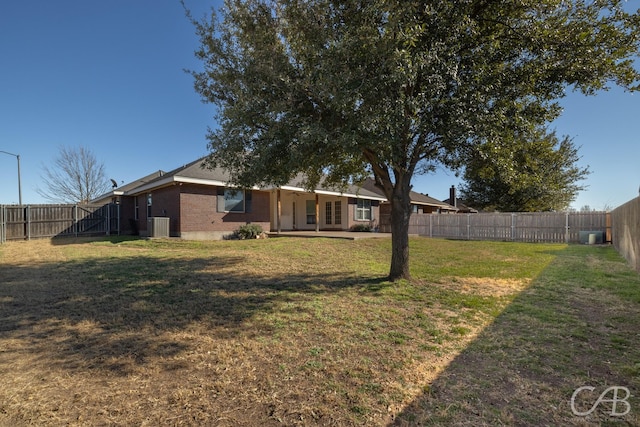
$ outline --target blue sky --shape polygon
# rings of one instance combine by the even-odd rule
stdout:
[[[35,190],[42,187],[41,169],[55,158],[61,146],[87,146],[104,163],[109,179],[128,182],[159,169],[170,170],[207,154],[205,133],[208,126],[215,127],[212,106],[202,103],[194,90],[191,76],[182,70],[201,67],[192,53],[198,48],[198,40],[178,0],[122,0],[100,1],[74,0],[16,0],[0,2],[0,150],[20,155],[23,203],[45,203]],[[588,205],[594,208],[615,207],[637,196],[640,183],[640,93],[632,95],[615,88],[593,98],[571,93],[562,102],[565,109],[563,116],[553,124],[559,135],[570,135],[581,148],[581,165],[589,165],[592,173],[586,181],[588,189],[580,193],[573,207]],[[0,205],[18,202],[17,162],[15,157],[0,153]],[[436,173],[414,178],[414,189],[440,199],[448,198],[448,187],[459,182],[453,172],[441,170]],[[200,0],[186,0],[187,5],[198,18],[219,2]]]

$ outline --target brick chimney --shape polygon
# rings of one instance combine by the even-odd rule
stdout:
[[[457,207],[456,189],[454,185],[453,184],[450,188],[450,198],[449,198],[451,206]]]

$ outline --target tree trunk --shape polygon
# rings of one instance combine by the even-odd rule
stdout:
[[[409,259],[409,239],[408,235],[409,227],[409,221],[411,213],[410,186],[400,183],[396,183],[391,200],[391,220],[392,242],[392,256],[389,276],[389,280],[392,281],[402,279],[410,280]]]

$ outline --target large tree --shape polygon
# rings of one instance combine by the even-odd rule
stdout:
[[[111,186],[106,178],[104,164],[98,160],[90,149],[82,146],[76,147],[60,146],[58,155],[53,161],[51,166],[43,166],[43,171],[41,175],[45,188],[38,188],[37,192],[47,200],[57,203],[86,203],[110,190]]]
[[[585,188],[580,182],[589,174],[588,167],[582,167],[577,164],[580,159],[577,148],[569,137],[558,138],[554,130],[550,132],[544,127],[536,130],[530,135],[513,135],[512,139],[502,138],[497,145],[490,140],[479,146],[477,152],[465,162],[461,195],[466,204],[478,209],[512,212],[558,211],[567,209],[579,192]]]
[[[622,1],[565,1],[549,0],[497,1],[484,0],[436,1],[382,0],[226,0],[223,9],[199,21],[192,19],[202,42],[196,55],[204,64],[203,72],[193,71],[197,93],[218,107],[217,127],[209,131],[209,165],[228,169],[237,185],[248,186],[261,183],[284,184],[296,173],[305,172],[310,189],[325,175],[328,183],[340,184],[371,174],[392,205],[392,255],[389,279],[409,278],[408,224],[411,212],[409,196],[413,174],[429,172],[438,164],[454,169],[460,168],[478,144],[532,129],[559,116],[558,100],[569,86],[591,95],[611,82],[633,90],[640,78],[632,63],[639,49],[639,14],[625,12]]]

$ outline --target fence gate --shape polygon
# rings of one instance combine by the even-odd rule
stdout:
[[[0,243],[10,240],[27,240],[34,238],[74,236],[105,235],[120,234],[120,206],[116,204],[106,205],[0,205]]]

